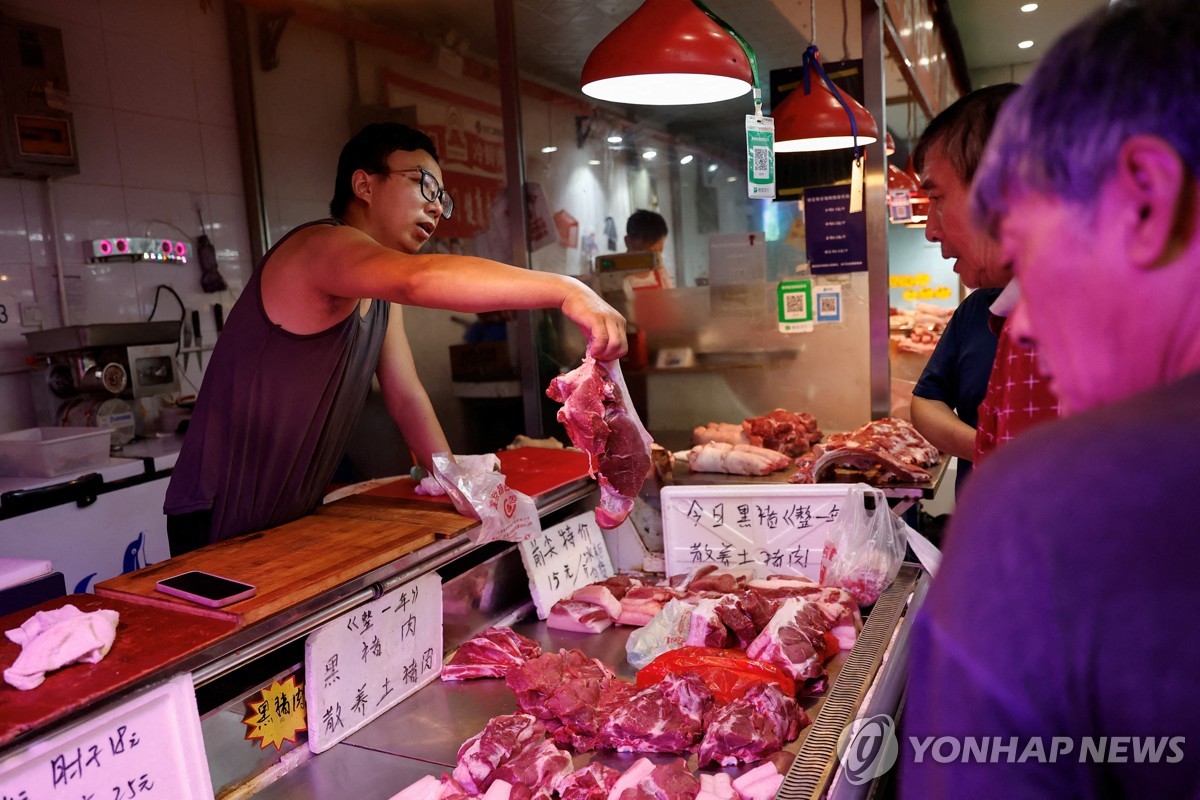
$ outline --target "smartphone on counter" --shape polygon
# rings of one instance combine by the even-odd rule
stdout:
[[[255,586],[201,571],[189,571],[157,582],[156,587],[158,591],[211,607],[222,607],[254,596],[256,592]]]

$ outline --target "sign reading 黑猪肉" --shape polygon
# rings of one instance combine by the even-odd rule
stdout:
[[[433,571],[343,615],[311,634],[305,644],[305,701],[308,713],[309,748],[315,753],[323,752],[439,676],[442,664],[443,640],[441,578]]]

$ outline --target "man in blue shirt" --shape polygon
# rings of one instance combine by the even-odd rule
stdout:
[[[985,88],[965,95],[932,120],[923,133],[914,152],[914,165],[922,178],[922,187],[931,198],[925,238],[941,245],[942,258],[955,259],[954,270],[968,288],[975,289],[956,310],[912,393],[911,418],[918,431],[941,451],[959,459],[956,486],[961,486],[970,470],[974,447],[979,404],[984,398],[997,347],[997,337],[988,324],[990,306],[1012,277],[1011,268],[1000,258],[996,242],[972,221],[968,211],[968,192],[984,148],[1002,104],[1019,87],[1010,83]]]

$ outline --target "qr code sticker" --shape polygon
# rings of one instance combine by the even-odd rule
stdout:
[[[807,316],[807,295],[799,293],[784,294],[784,309],[786,318],[793,319],[803,318]]]
[[[838,310],[838,302],[836,297],[827,295],[819,298],[819,312],[823,315],[835,315]]]
[[[753,154],[753,177],[760,180],[769,178],[771,174],[771,167],[770,162],[771,152],[769,148],[756,146],[752,148]]]

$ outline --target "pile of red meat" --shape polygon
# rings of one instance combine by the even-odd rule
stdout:
[[[852,648],[863,622],[855,599],[842,588],[823,586],[799,575],[774,575],[755,580],[747,570],[720,570],[714,565],[703,565],[687,575],[673,577],[669,585],[647,586],[634,577],[619,575],[583,588],[552,606],[547,623],[553,628],[596,634],[614,624],[645,626],[671,602],[683,603],[687,609],[676,609],[688,617],[674,646],[687,645],[742,649],[752,658],[780,665],[809,694],[820,693],[825,677],[823,662],[839,650]]]
[[[925,468],[937,465],[940,457],[936,447],[931,444],[906,419],[884,418],[870,422],[851,432],[831,435],[823,445],[817,445],[810,454],[797,459],[798,471],[788,479],[792,483],[817,483],[826,472],[836,467],[850,467],[863,472],[865,482],[875,485],[894,483],[916,483],[930,480],[931,475]]]
[[[719,700],[697,672],[669,672],[643,688],[620,679],[603,664],[576,649],[542,654],[537,643],[506,628],[490,628],[463,646],[471,651],[460,659],[463,647],[451,662],[479,664],[483,652],[500,653],[496,666],[507,671],[506,682],[516,699],[519,712],[492,718],[482,731],[461,745],[453,774],[424,778],[391,798],[395,800],[539,799],[580,800],[766,800],[773,797],[783,778],[770,760],[738,777],[692,773],[684,757],[695,752],[699,766],[731,766],[763,760],[797,737],[810,721],[794,698],[773,681],[749,682],[739,695]],[[673,754],[680,757],[658,765],[643,757],[623,772],[595,761],[576,771],[572,755],[593,750]],[[514,665],[526,653],[529,660]]]
[[[694,775],[682,757],[658,764],[643,756],[622,772],[597,762],[573,771],[569,754],[537,736],[535,719],[525,714],[494,718],[480,734],[465,743],[462,750],[475,749],[466,756],[475,760],[473,766],[486,772],[480,780],[469,774],[460,782],[461,760],[453,775],[426,776],[394,796],[389,800],[523,800],[597,800],[769,800],[774,797],[784,777],[768,762],[735,778],[725,773]]]
[[[846,592],[782,574],[757,581],[747,572],[706,565],[665,585],[649,586],[630,576],[617,576],[583,588],[555,606],[550,621],[572,630],[597,631],[614,624],[645,625],[670,602],[690,610],[685,636],[639,671],[636,684],[621,679],[604,664],[576,649],[544,654],[538,643],[507,628],[489,628],[461,646],[443,670],[443,680],[502,676],[516,698],[517,713],[493,718],[482,732],[462,745],[453,775],[424,778],[392,800],[540,798],[566,800],[747,800],[773,797],[783,778],[770,758],[811,722],[795,697],[824,691],[825,661],[840,649],[850,649],[862,625],[857,605]],[[657,766],[643,757],[623,773],[597,762],[575,771],[571,755],[593,751],[675,754],[681,757]],[[694,753],[699,769],[765,762],[735,779],[723,772],[692,774],[684,758]]]
[[[778,408],[766,414],[744,419],[740,425],[728,423],[710,423],[693,429],[693,445],[702,445],[708,442],[722,442],[734,445],[744,444],[776,451],[793,458],[806,452],[823,437],[814,416],[805,412],[794,412]]]

